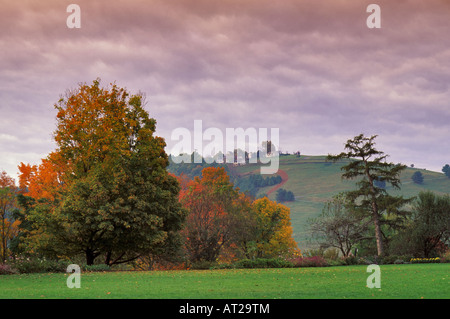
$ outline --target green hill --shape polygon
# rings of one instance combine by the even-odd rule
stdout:
[[[325,202],[330,199],[339,192],[350,190],[355,187],[355,181],[341,180],[342,173],[341,168],[346,162],[333,163],[325,161],[325,156],[312,156],[302,155],[300,158],[294,155],[280,156],[279,169],[287,173],[288,179],[281,187],[294,193],[296,201],[283,203],[291,209],[291,220],[294,232],[294,238],[298,242],[301,249],[308,248],[307,220],[320,214]],[[401,194],[406,197],[412,197],[416,195],[421,191],[428,190],[441,194],[445,194],[450,193],[450,179],[441,173],[420,169],[408,168],[401,174],[402,187],[400,191],[392,190],[389,185],[385,188],[393,194]],[[229,166],[234,178],[241,178],[250,174],[259,174],[259,164],[247,164],[240,166]],[[419,171],[423,174],[424,180],[423,184],[419,185],[414,183],[411,178],[415,171]],[[267,194],[273,186],[259,189],[257,195]],[[275,200],[276,193],[272,192],[269,196],[270,200]]]

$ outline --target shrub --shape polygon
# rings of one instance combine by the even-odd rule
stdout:
[[[327,260],[331,261],[335,261],[338,260],[339,256],[339,250],[336,248],[330,248],[324,251],[322,256]]]
[[[12,268],[16,270],[21,274],[28,273],[37,273],[56,272],[54,273],[62,272],[66,272],[67,267],[70,263],[69,261],[57,260],[36,257],[30,258],[21,257],[14,260],[10,263]]]
[[[111,267],[105,264],[96,264],[92,265],[86,265],[83,267],[85,271],[92,272],[99,272],[110,271],[111,269]]]
[[[257,258],[259,259],[255,259],[251,260],[249,259],[245,259],[235,262],[233,265],[234,268],[288,268],[294,266],[290,262],[280,258],[272,258],[268,259],[264,258]]]
[[[0,275],[4,275],[15,274],[16,272],[10,265],[6,264],[0,264]]]
[[[243,259],[230,264],[222,264],[213,268],[218,269],[243,269],[264,268],[291,268],[295,265],[291,262],[281,258],[258,258],[256,259]]]
[[[450,261],[450,250],[447,250],[446,252],[441,255],[441,262],[445,263],[449,263]]]
[[[323,257],[319,256],[314,256],[310,257],[300,257],[294,260],[294,263],[295,267],[321,267],[328,266],[327,262]]]
[[[382,262],[384,264],[401,264],[406,262],[410,260],[413,257],[410,255],[389,255],[391,256],[387,256],[383,257]]]
[[[276,196],[276,200],[277,202],[294,201],[295,199],[293,192],[285,190],[286,189],[281,188],[277,190]]]
[[[357,265],[361,263],[360,259],[357,257],[353,256],[350,256],[346,257],[342,257],[341,260],[342,264],[345,265]]]
[[[363,263],[368,264],[376,264],[380,265],[387,264],[398,264],[409,263],[409,262],[412,257],[411,255],[391,255],[387,256],[367,256],[363,258],[359,259],[362,260],[366,261]]]
[[[327,260],[329,266],[338,266],[357,265],[368,265],[372,264],[372,262],[366,259],[361,257],[350,256],[348,257],[342,257],[338,259],[334,260]]]
[[[438,257],[434,257],[436,258],[411,258],[410,262],[413,263],[440,263],[441,261],[442,260]]]
[[[215,267],[217,263],[216,262],[206,261],[198,261],[190,264],[189,269],[204,270],[211,269]]]
[[[416,171],[412,176],[412,179],[414,183],[419,184],[423,184],[424,179],[423,175],[420,171]]]
[[[315,249],[309,249],[304,251],[303,253],[303,257],[310,257],[317,256],[324,257],[325,255],[325,250],[322,248],[317,248]]]

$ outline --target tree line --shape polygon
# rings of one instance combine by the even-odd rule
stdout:
[[[230,179],[236,188],[254,198],[260,197],[264,197],[264,195],[257,196],[260,189],[265,187],[277,185],[282,182],[282,177],[276,174],[264,177],[260,174],[251,174],[247,176],[241,176],[232,171],[227,163],[216,163],[218,162],[209,163],[200,155],[194,152],[190,156],[192,158],[197,157],[202,159],[197,163],[174,163],[169,155],[169,165],[167,168],[168,171],[178,176],[182,174],[190,178],[194,178],[201,175],[202,169],[212,167],[218,168],[219,167],[224,169],[230,177]]]
[[[273,186],[278,184],[282,182],[281,176],[277,175],[265,177],[259,174],[252,174],[247,177],[237,177],[235,184],[241,191],[246,192],[251,196],[257,197],[257,194],[260,189],[269,186]]]
[[[98,78],[91,85],[80,84],[78,88],[67,92],[54,106],[57,111],[56,126],[53,136],[57,147],[39,165],[19,164],[19,185],[15,186],[14,181],[3,172],[1,176],[1,251],[2,263],[17,256],[39,256],[51,259],[82,260],[88,265],[99,264],[111,265],[137,263],[148,265],[167,262],[190,264],[250,258],[290,256],[298,251],[297,244],[293,239],[289,208],[265,198],[255,200],[234,186],[224,167],[203,167],[200,175],[190,178],[183,174],[176,175],[168,172],[169,159],[164,149],[166,141],[155,135],[156,122],[144,108],[145,102],[143,94],[131,95],[128,91],[113,84],[102,88]]]
[[[82,260],[88,265],[137,264],[148,268],[158,264],[177,264],[191,265],[243,259],[290,257],[298,255],[299,251],[293,236],[289,208],[266,197],[256,199],[235,185],[234,179],[225,165],[186,166],[192,175],[169,170],[170,160],[164,149],[165,140],[155,135],[156,122],[144,108],[145,102],[143,94],[131,95],[128,91],[113,84],[105,88],[100,86],[100,80],[95,80],[92,85],[82,84],[76,89],[68,91],[56,104],[56,128],[53,135],[57,148],[37,165],[20,163],[19,185],[4,172],[0,174],[0,254],[2,263],[17,256],[40,256],[56,260]],[[390,195],[386,187],[401,189],[399,176],[406,166],[387,162],[387,155],[375,148],[375,136],[367,137],[362,134],[346,142],[345,152],[327,157],[329,161],[345,161],[342,178],[355,180],[355,189],[338,195],[326,204],[320,217],[311,221],[311,232],[323,247],[336,247],[347,257],[353,248],[380,256],[402,252],[427,257],[447,249],[449,244],[450,197],[427,192],[420,193],[416,199]],[[255,187],[278,183],[277,177],[264,178],[252,175],[245,181]],[[291,194],[280,189],[276,197],[283,195],[285,200],[293,200]],[[449,177],[450,169],[447,163],[442,170]]]

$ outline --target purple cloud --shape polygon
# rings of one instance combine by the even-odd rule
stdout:
[[[132,92],[144,91],[148,99],[147,109],[158,122],[157,133],[166,138],[170,150],[170,132],[177,127],[192,128],[194,119],[202,119],[205,127],[217,127],[225,131],[225,127],[279,127],[281,148],[290,151],[300,150],[305,154],[322,154],[341,151],[346,140],[362,132],[380,135],[378,148],[391,155],[391,160],[437,170],[450,160],[450,150],[445,147],[450,119],[450,53],[449,22],[450,6],[448,1],[432,0],[425,3],[415,0],[398,2],[378,1],[382,11],[382,28],[374,30],[365,26],[367,1],[310,1],[290,0],[275,2],[266,0],[116,1],[75,1],[81,8],[81,29],[68,29],[66,23],[68,1],[54,0],[39,2],[22,0],[14,3],[3,3],[0,15],[0,167],[15,177],[20,161],[36,163],[55,147],[50,136],[55,128],[55,112],[53,105],[66,90],[99,77],[104,85],[114,81]]]

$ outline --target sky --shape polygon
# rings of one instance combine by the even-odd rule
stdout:
[[[311,155],[336,154],[342,152],[346,141],[361,133],[367,136],[377,135],[376,147],[390,156],[389,161],[437,171],[450,161],[450,0],[402,0],[397,1],[375,0],[145,0],[49,0],[43,1],[21,0],[12,1],[0,0],[0,169],[17,179],[18,165],[22,162],[34,165],[56,148],[52,135],[56,127],[56,112],[54,105],[66,91],[100,78],[103,86],[114,83],[133,93],[144,92],[147,103],[145,108],[157,122],[157,135],[165,138],[168,153],[175,142],[171,140],[171,133],[179,127],[193,130],[195,120],[202,120],[203,128],[215,127],[225,132],[226,128],[279,128],[280,150]],[[374,3],[380,6],[381,28],[369,28],[367,6]],[[80,7],[80,28],[69,28],[67,22],[73,12],[66,12],[71,3]]]

